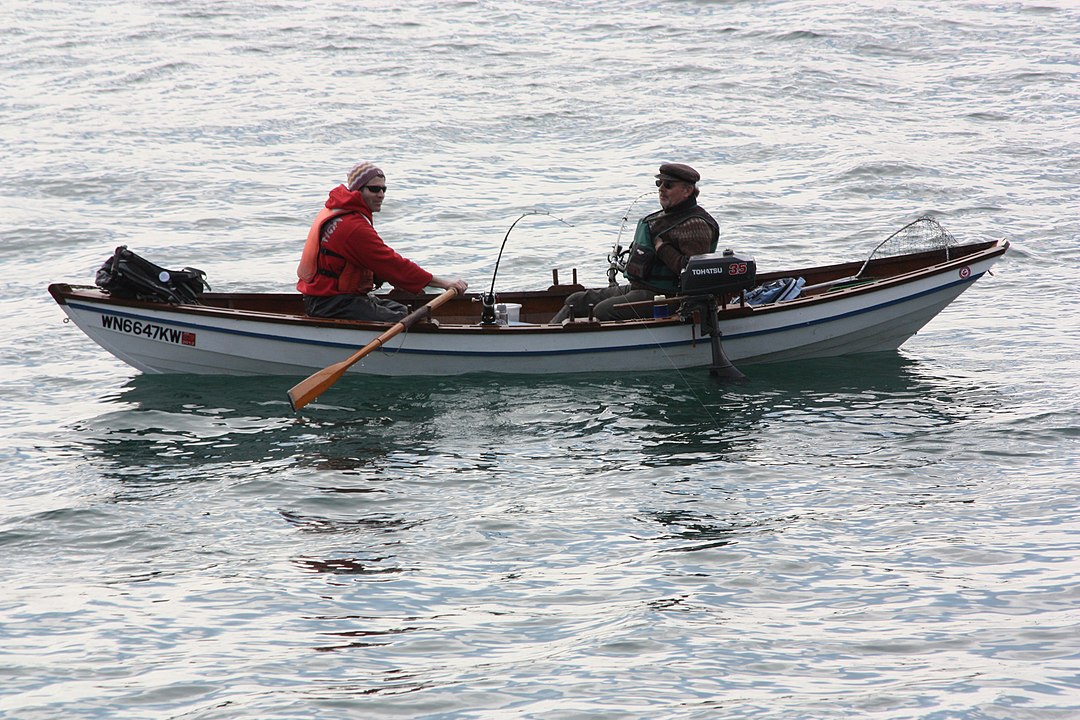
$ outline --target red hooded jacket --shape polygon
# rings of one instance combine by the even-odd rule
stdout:
[[[339,212],[333,215],[321,211],[312,228],[304,255],[305,261],[313,255],[317,257],[317,270],[305,280],[304,261],[298,271],[300,278],[296,288],[305,295],[328,296],[343,294],[366,294],[374,288],[376,277],[408,292],[419,292],[431,282],[432,274],[402,256],[386,245],[373,226],[372,215],[360,191],[350,191],[342,184],[331,191],[325,205],[327,210]],[[314,251],[313,242],[319,242],[317,255]]]

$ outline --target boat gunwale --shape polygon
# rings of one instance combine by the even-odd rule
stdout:
[[[53,282],[47,289],[61,307],[73,299],[110,307],[150,310],[182,316],[211,317],[260,323],[359,331],[380,332],[393,324],[329,318],[315,318],[306,315],[210,305],[191,304],[177,305],[132,299],[112,297],[96,286]],[[783,302],[754,306],[729,303],[720,310],[720,318],[730,319],[808,308],[911,283],[923,277],[931,277],[974,262],[993,259],[1005,253],[1011,244],[1006,240],[1000,239],[949,247],[953,251],[965,251],[962,255],[894,275],[872,277],[858,285],[824,290]],[[452,323],[438,320],[418,323],[409,331],[422,333],[449,332],[456,334],[602,332],[612,332],[686,324],[693,322],[674,315],[666,318],[649,318],[619,321],[579,321],[560,324],[534,323],[515,325],[491,325]],[[795,276],[836,277],[822,282],[841,282],[864,264],[862,260],[829,265],[759,274],[758,282]],[[581,286],[552,286],[546,290],[508,292],[500,294],[505,301],[547,298],[563,298]],[[226,303],[247,298],[277,298],[297,302],[298,293],[209,293],[205,296]],[[882,258],[871,262],[866,270],[917,260],[919,256],[940,252],[930,251]],[[388,296],[399,301],[421,302],[430,296],[392,291]],[[467,295],[456,303],[476,302],[478,295]]]

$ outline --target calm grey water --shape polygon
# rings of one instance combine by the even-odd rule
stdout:
[[[83,2],[0,0],[0,266],[5,274],[0,423],[0,718],[799,718],[1052,719],[1080,717],[1080,604],[1078,294],[1080,247],[1080,10],[1073,2],[802,2],[597,0],[584,2]],[[1014,247],[1001,264],[897,353],[748,369],[750,384],[724,387],[699,374],[343,381],[319,403],[294,416],[284,393],[294,380],[143,377],[104,353],[67,323],[44,290],[51,281],[85,282],[119,243],[167,266],[204,268],[215,290],[288,290],[310,216],[357,159],[379,161],[391,188],[379,227],[404,255],[485,288],[508,226],[529,208],[552,213],[525,219],[512,232],[498,277],[501,288],[545,288],[553,267],[599,284],[622,221],[653,210],[652,173],[661,161],[686,161],[703,172],[702,203],[722,221],[724,245],[755,255],[762,271],[790,264],[862,259],[877,241],[919,214],[934,213],[961,242],[1006,236]]]

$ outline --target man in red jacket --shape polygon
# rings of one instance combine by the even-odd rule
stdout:
[[[406,291],[417,293],[429,286],[466,292],[467,283],[459,278],[444,279],[433,275],[385,244],[373,226],[373,214],[380,211],[387,190],[384,172],[370,162],[361,162],[351,170],[346,183],[331,190],[327,201],[310,228],[299,267],[297,289],[303,294],[306,314],[313,316],[388,322],[396,322],[408,314],[408,308],[400,303],[371,294],[376,285],[387,282]]]

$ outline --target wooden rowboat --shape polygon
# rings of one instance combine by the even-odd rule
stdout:
[[[758,284],[785,278],[803,278],[802,293],[792,300],[750,305],[742,297],[722,298],[715,316],[726,358],[740,367],[754,364],[896,350],[991,268],[1010,246],[1005,239],[945,247],[859,261],[757,274]],[[556,283],[546,290],[498,293],[498,302],[521,305],[518,323],[482,324],[480,295],[471,294],[442,303],[427,321],[418,322],[349,368],[348,372],[387,376],[417,376],[474,373],[550,374],[577,372],[640,372],[713,366],[716,351],[699,314],[679,315],[679,298],[672,299],[670,317],[604,322],[582,318],[560,324],[549,324],[567,296],[581,286]],[[387,324],[305,317],[300,296],[294,293],[204,293],[197,304],[172,304],[115,298],[95,287],[56,283],[48,290],[73,323],[101,347],[144,373],[304,376],[339,362],[386,331]],[[415,308],[435,297],[394,292],[390,296]]]

